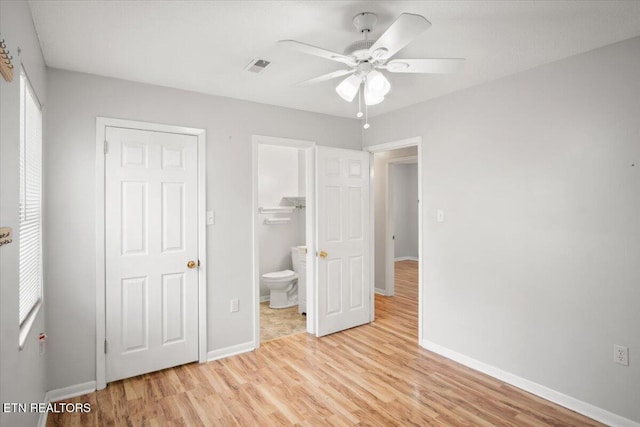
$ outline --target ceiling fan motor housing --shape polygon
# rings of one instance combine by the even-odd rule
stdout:
[[[366,59],[369,55],[368,56],[369,48],[376,42],[373,40],[358,40],[345,47],[344,54],[349,56],[353,56],[360,60]]]
[[[364,39],[359,40],[347,46],[344,52],[346,55],[355,57],[359,61],[363,61],[369,59],[369,49],[374,43],[374,41],[368,39],[367,35],[372,31],[377,22],[377,15],[370,12],[362,12],[353,17],[352,21],[356,29],[365,35]]]

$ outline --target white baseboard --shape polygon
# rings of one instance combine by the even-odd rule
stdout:
[[[46,392],[44,398],[44,403],[46,404],[76,397],[96,391],[96,381],[90,381],[88,382],[74,385],[58,389],[51,390]],[[38,427],[45,427],[47,419],[47,412],[41,413],[39,418]]]
[[[407,256],[402,256],[404,257],[400,257],[394,258],[394,262],[401,261],[409,260],[412,261],[418,261],[418,259],[417,257]]]
[[[251,351],[255,349],[253,340],[248,342],[242,343],[237,345],[231,346],[216,350],[209,351],[207,354],[207,361],[212,361],[243,353]]]
[[[389,296],[386,290],[377,288],[374,288],[374,292],[377,294],[385,296]]]
[[[270,295],[265,295],[267,296],[262,296],[260,297],[260,301],[261,303],[264,302],[270,301]]]
[[[581,414],[610,426],[615,427],[640,427],[639,423],[590,404],[544,386],[495,367],[462,354],[427,340],[422,339],[419,344],[426,349],[473,369],[498,379],[509,384]]]

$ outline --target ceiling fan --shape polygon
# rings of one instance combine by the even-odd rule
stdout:
[[[362,33],[364,38],[349,45],[343,54],[292,40],[283,40],[279,43],[301,52],[341,63],[350,67],[323,75],[298,83],[304,85],[317,83],[349,75],[336,86],[337,94],[348,102],[352,102],[358,94],[359,106],[357,117],[363,117],[361,105],[363,93],[365,107],[379,104],[392,87],[382,71],[394,73],[450,73],[459,70],[465,60],[459,58],[417,59],[389,59],[430,27],[431,23],[421,15],[404,13],[399,16],[375,42],[367,38],[377,22],[377,15],[370,12],[363,12],[354,16],[352,20],[356,29]],[[370,127],[365,117],[365,129]]]

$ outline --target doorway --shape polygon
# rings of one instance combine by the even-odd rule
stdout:
[[[421,263],[423,219],[421,202],[422,198],[421,174],[422,170],[421,153],[421,136],[363,148],[372,153],[374,174],[372,180],[374,199],[372,210],[375,237],[372,242],[372,251],[374,255],[375,265],[373,272],[376,293],[386,297],[400,296],[404,298],[410,297],[417,299],[418,313],[418,341],[422,335],[422,267]],[[397,282],[401,288],[396,290]]]
[[[204,308],[206,301],[206,251],[204,227],[204,198],[205,192],[204,159],[205,139],[204,130],[115,119],[98,118],[96,134],[97,199],[96,220],[97,259],[96,263],[97,389],[104,388],[108,382],[195,361],[204,361],[206,357],[206,313]]]
[[[314,188],[313,183],[314,143],[310,141],[253,135],[253,243],[254,299],[255,303],[254,318],[254,347],[258,348],[262,342],[288,335],[304,332],[315,333],[314,314],[314,266],[311,255],[314,247]],[[284,289],[272,293],[271,289],[279,284],[269,285],[270,280],[278,280],[281,275]]]
[[[393,275],[392,283],[392,297],[407,302],[405,306],[408,312],[412,312],[416,326],[417,324],[418,282],[419,259],[418,254],[418,192],[417,155],[408,157],[396,157],[388,159],[389,171],[387,185],[389,196],[387,200],[389,215],[387,219],[387,226],[392,237],[391,246],[386,252],[391,252],[387,266]],[[387,152],[391,155],[405,148]],[[415,309],[410,311],[409,307]]]
[[[380,193],[384,193],[384,198],[378,202],[383,206],[379,209],[387,214],[376,219],[376,229],[384,233],[385,250],[376,249],[382,259],[384,255],[385,282],[377,291],[382,294],[388,296],[395,296],[396,275],[397,263],[405,261],[418,262],[418,205],[417,146],[396,149],[375,154],[374,159],[384,167],[384,174],[377,177],[376,187]]]
[[[285,206],[259,206],[259,147],[264,146],[294,147],[305,151],[305,180],[306,262],[306,331],[317,336],[323,336],[372,321],[373,283],[370,279],[371,254],[370,249],[370,179],[369,154],[362,151],[320,146],[316,146],[313,142],[255,135],[253,139],[253,245],[254,307],[254,348],[260,347],[260,299],[261,283],[266,280],[260,270],[260,246],[258,229],[266,221],[277,223],[282,219],[266,217],[262,214],[273,214]],[[279,276],[290,274],[285,271],[280,271]],[[278,305],[287,298],[281,297]],[[266,246],[265,251],[272,247]]]

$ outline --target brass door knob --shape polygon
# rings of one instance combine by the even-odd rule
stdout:
[[[318,254],[319,257],[324,259],[325,258],[328,256],[328,253],[324,251],[320,251]]]
[[[194,269],[197,265],[196,261],[190,260],[189,262],[188,260],[187,267],[190,269]]]

